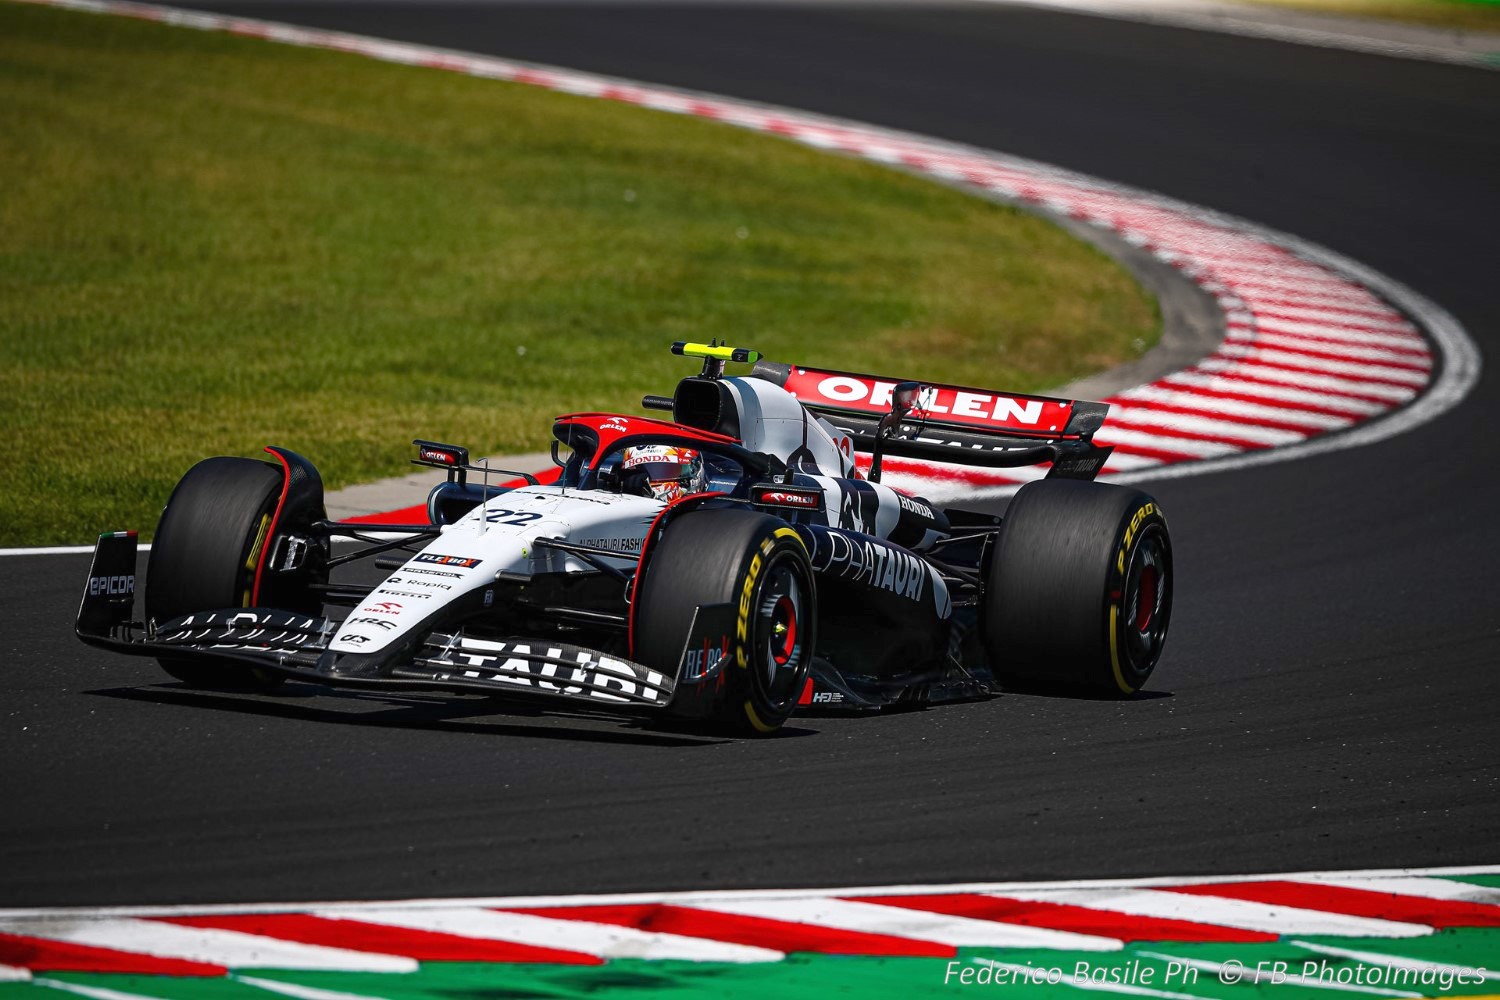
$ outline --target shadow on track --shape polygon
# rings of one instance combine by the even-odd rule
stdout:
[[[647,720],[600,714],[558,712],[554,709],[485,700],[456,701],[344,692],[334,694],[316,686],[292,684],[275,694],[244,695],[196,690],[169,684],[144,687],[121,687],[89,690],[83,694],[132,701],[184,706],[237,713],[345,725],[472,734],[497,737],[512,736],[554,740],[670,747],[714,746],[735,740],[707,732],[687,721]],[[458,722],[458,718],[499,715],[546,720],[553,725],[524,725],[501,722]],[[335,697],[348,705],[350,710],[295,703],[313,697]],[[567,725],[568,720],[618,723],[622,729],[602,730]],[[812,730],[785,728],[775,738],[816,735]],[[386,708],[362,713],[351,710],[357,705],[366,706],[376,701]]]

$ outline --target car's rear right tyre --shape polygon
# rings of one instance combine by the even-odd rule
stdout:
[[[1160,658],[1171,614],[1173,581],[1170,535],[1158,502],[1138,489],[1086,481],[1043,479],[1021,487],[1007,510],[991,556],[982,616],[982,635],[991,668],[1002,683],[1053,684],[1120,696],[1132,695],[1142,687]]]
[[[146,619],[161,622],[198,611],[250,606],[256,568],[263,546],[270,544],[270,529],[282,488],[283,474],[275,465],[243,458],[221,457],[200,461],[183,476],[166,504],[154,536],[147,569],[144,604]],[[158,662],[170,676],[195,686],[220,689],[266,690],[280,685],[281,676],[230,660],[162,657]]]

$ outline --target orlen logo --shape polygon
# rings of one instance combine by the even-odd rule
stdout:
[[[400,609],[404,606],[397,602],[385,601],[361,608],[361,611],[383,614],[388,614],[395,615],[400,613]]]
[[[619,417],[610,417],[601,424],[601,428],[621,432],[625,432],[628,428],[628,422],[625,418]]]
[[[134,594],[134,575],[113,575],[111,576],[90,577],[88,585],[88,593],[90,597]]]
[[[945,415],[952,420],[969,423],[1019,424],[1033,427],[1041,425],[1047,414],[1047,402],[1039,399],[1021,399],[999,394],[939,386],[925,388],[913,412],[918,415],[936,416]],[[852,376],[808,372],[806,381],[798,380],[794,391],[812,393],[829,403],[863,411],[888,411],[891,405],[895,382],[866,380]],[[1046,430],[1056,430],[1064,423],[1070,407],[1064,404],[1052,404],[1055,410]]]
[[[755,502],[766,505],[777,506],[787,506],[811,509],[819,508],[822,502],[821,494],[810,492],[806,493],[776,490],[764,490],[757,493]]]
[[[419,452],[421,460],[438,462],[450,465],[458,465],[458,456],[453,452],[423,447]]]

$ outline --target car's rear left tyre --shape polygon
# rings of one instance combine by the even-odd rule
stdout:
[[[148,563],[143,603],[147,619],[161,622],[198,611],[250,606],[256,568],[264,546],[271,544],[270,529],[284,481],[280,469],[267,463],[243,458],[221,457],[200,461],[183,476],[169,499],[156,529]],[[281,684],[281,676],[234,661],[162,657],[158,662],[170,676],[198,687],[265,691]]]
[[[808,678],[816,639],[816,594],[808,554],[798,534],[781,519],[751,511],[716,509],[689,513],[670,523],[653,548],[648,565],[635,593],[634,660],[675,676],[699,605],[734,604],[736,622],[729,655],[722,666],[705,713],[716,730],[739,735],[765,735],[779,730],[794,709]]]
[[[1001,682],[1054,684],[1122,696],[1137,692],[1153,671],[1161,655],[1171,614],[1173,581],[1170,535],[1159,504],[1146,493],[1122,486],[1075,480],[1039,480],[1022,487],[1010,503],[992,553],[983,608],[982,634],[992,670]]]

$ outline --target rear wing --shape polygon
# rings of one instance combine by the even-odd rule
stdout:
[[[1094,479],[1113,449],[1094,445],[1092,439],[1110,409],[1106,403],[1013,393],[936,383],[905,382],[875,376],[758,361],[750,374],[784,387],[809,410],[824,417],[850,435],[859,451],[985,467],[1013,467],[1051,461],[1048,478]],[[910,399],[911,407],[903,411],[898,403]],[[871,467],[878,478],[878,463]]]

